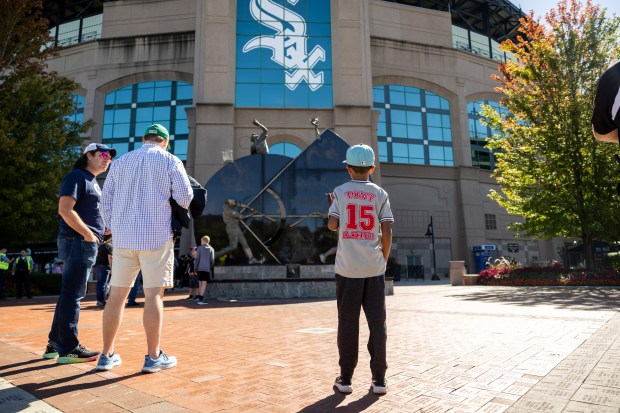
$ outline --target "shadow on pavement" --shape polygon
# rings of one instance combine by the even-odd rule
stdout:
[[[620,299],[620,288],[600,287],[503,287],[499,288],[489,287],[488,291],[477,290],[469,292],[459,291],[449,295],[453,298],[466,301],[488,302],[531,307],[542,305],[554,305],[559,308],[600,311],[601,310],[617,310]]]
[[[333,412],[344,413],[357,413],[363,411],[379,400],[379,397],[370,391],[361,398],[343,406],[338,406],[347,398],[352,396],[346,396],[334,389],[334,394],[328,396],[302,409],[297,413],[329,413]]]

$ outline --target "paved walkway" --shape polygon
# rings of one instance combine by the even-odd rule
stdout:
[[[179,359],[178,367],[149,376],[140,373],[146,346],[141,324],[142,308],[127,308],[116,351],[123,356],[123,364],[110,372],[94,373],[94,363],[62,365],[41,358],[55,303],[53,298],[0,302],[0,397],[0,412],[28,411],[165,412],[388,412],[620,412],[620,288],[537,288],[455,287],[427,282],[414,284],[396,283],[395,295],[388,297],[388,394],[380,398],[369,392],[370,376],[366,351],[367,329],[362,323],[359,365],[353,383],[354,393],[345,397],[332,391],[332,382],[338,372],[335,328],[337,324],[335,300],[210,301],[205,307],[185,300],[186,293],[167,294],[162,348]],[[87,347],[101,348],[101,311],[96,308],[93,296],[84,301],[80,322],[80,339]]]

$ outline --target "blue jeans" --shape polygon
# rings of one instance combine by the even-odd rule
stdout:
[[[104,285],[110,273],[110,266],[106,265],[96,265],[94,268],[97,279],[97,286],[96,290],[97,300],[100,303],[105,303],[106,301],[104,294]]]
[[[49,337],[49,342],[56,345],[59,353],[64,354],[71,352],[79,345],[78,334],[78,324],[80,309],[80,302],[86,293],[87,281],[96,258],[98,244],[91,242],[87,242],[79,238],[59,238],[57,242],[60,260],[64,262],[62,274],[62,283],[61,290],[55,310]]]

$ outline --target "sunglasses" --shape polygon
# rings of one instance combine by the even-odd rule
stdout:
[[[111,161],[113,158],[109,152],[100,152],[100,157],[104,159],[108,159],[108,157]]]

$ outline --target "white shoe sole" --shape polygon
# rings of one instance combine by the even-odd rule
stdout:
[[[376,394],[386,394],[387,392],[387,386],[380,386],[372,385],[373,393]]]
[[[351,386],[349,385],[343,385],[338,383],[334,383],[334,387],[336,387],[337,388],[339,392],[346,394],[351,394],[353,390]]]
[[[108,371],[117,366],[121,365],[123,363],[120,361],[116,363],[112,363],[111,365],[97,365],[95,369],[97,370],[95,371]]]
[[[155,373],[160,371],[163,370],[175,367],[178,364],[175,360],[174,364],[170,364],[163,366],[147,367],[143,367],[142,369],[142,373]]]

